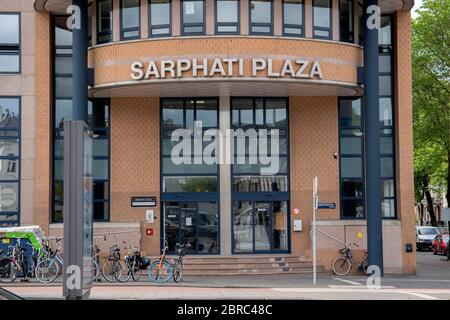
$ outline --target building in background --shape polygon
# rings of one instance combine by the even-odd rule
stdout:
[[[88,125],[94,130],[94,227],[96,233],[132,231],[141,233],[140,246],[147,255],[158,255],[165,238],[172,252],[176,243],[187,241],[194,245],[191,254],[206,257],[311,257],[312,179],[318,175],[320,202],[334,203],[337,208],[318,210],[318,227],[345,242],[356,242],[362,251],[366,246],[365,172],[371,168],[364,168],[364,90],[357,70],[364,65],[361,25],[362,7],[359,0],[89,0],[89,40],[88,61],[95,77],[89,92]],[[39,225],[50,235],[61,235],[63,230],[63,122],[72,118],[72,36],[67,27],[66,9],[71,0],[3,0],[0,9],[0,225]],[[413,191],[410,12],[412,1],[380,0],[382,15],[379,37],[379,114],[381,154],[384,265],[387,273],[415,273],[415,254],[406,251],[406,244],[413,244],[415,219]],[[196,121],[202,121],[202,132],[212,129],[277,129],[279,133],[279,168],[273,175],[262,174],[259,164],[174,164],[171,157],[174,146],[171,134],[177,129],[193,129]],[[328,271],[341,245],[328,238],[319,238],[319,263]],[[131,206],[134,197],[156,197],[156,207]],[[124,240],[135,241],[133,233],[123,233]],[[296,268],[282,267],[279,272],[294,272]],[[300,219],[302,228],[293,227]]]

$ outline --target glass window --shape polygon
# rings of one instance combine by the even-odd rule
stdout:
[[[150,32],[150,36],[169,36],[171,33],[171,0],[150,0],[149,3],[150,18],[149,19],[150,26],[149,27]]]
[[[87,25],[88,31],[88,46],[92,46],[92,9],[92,3],[89,3],[88,6],[88,27]]]
[[[0,73],[20,73],[20,14],[0,13]]]
[[[353,0],[339,0],[339,19],[340,41],[354,43],[354,21]]]
[[[121,0],[121,38],[122,40],[139,38],[140,34],[140,0]]]
[[[273,30],[273,24],[272,26],[273,17],[272,6],[273,4],[271,0],[250,0],[250,34],[272,34]]]
[[[204,4],[204,0],[182,0],[182,34],[186,35],[191,34],[204,34],[205,30],[204,25],[205,21]]]
[[[381,22],[381,27],[379,30],[379,44],[380,46],[387,45],[391,45],[391,20],[389,16],[382,16],[381,19],[380,24]]]
[[[19,225],[19,213],[20,199],[19,195],[20,183],[20,129],[21,125],[20,118],[20,98],[16,97],[0,97],[0,129],[7,130],[1,135],[0,144],[0,212],[8,214],[0,215],[0,226],[8,226]]]
[[[113,20],[112,13],[113,15],[112,8],[112,0],[98,0],[97,3],[97,43],[101,44],[102,43],[112,42],[112,28]]]
[[[239,11],[240,13],[239,6],[240,4],[238,0],[216,0],[216,33],[221,34],[235,34],[239,33]]]
[[[283,34],[291,36],[303,36],[304,32],[303,31],[303,14],[304,10],[303,4],[303,0],[283,0]]]
[[[331,0],[313,0],[313,36],[316,38],[322,38],[331,39]]]

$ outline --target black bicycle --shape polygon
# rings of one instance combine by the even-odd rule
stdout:
[[[102,274],[105,279],[109,282],[115,282],[121,279],[123,267],[122,267],[120,259],[120,243],[125,243],[125,241],[118,241],[113,244],[110,248],[109,254],[105,262],[102,267]]]
[[[126,270],[125,267],[122,271],[122,275],[117,279],[120,282],[125,282],[132,278],[135,282],[139,280],[141,275],[142,270],[146,270],[150,264],[150,259],[144,258],[142,257],[140,252],[137,247],[130,246],[132,247],[127,247],[124,249],[128,249],[128,253],[125,255],[125,259]]]
[[[190,250],[192,246],[188,243],[187,243],[183,245],[176,243],[176,252],[178,256],[178,258],[174,259],[174,262],[172,266],[172,270],[173,280],[177,283],[181,281],[182,281],[183,275],[183,258],[186,254],[186,250]]]

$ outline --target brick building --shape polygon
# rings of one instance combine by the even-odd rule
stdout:
[[[312,180],[318,176],[320,202],[335,203],[335,209],[321,209],[318,213],[318,228],[345,242],[355,242],[361,251],[367,247],[365,177],[371,168],[367,168],[364,149],[364,88],[359,71],[363,65],[362,3],[356,0],[88,0],[88,65],[94,75],[90,83],[87,122],[94,132],[94,233],[132,231],[141,232],[140,247],[148,255],[158,255],[165,238],[172,252],[176,242],[190,241],[194,248],[191,254],[206,258],[231,257],[311,256]],[[63,121],[72,119],[72,31],[67,27],[69,0],[2,0],[0,4],[0,128],[1,136],[0,225],[40,225],[48,235],[61,235],[63,215]],[[412,155],[412,117],[410,11],[413,1],[381,0],[381,27],[378,32],[380,161],[384,267],[387,273],[415,273],[415,254],[405,250],[406,244],[415,242]],[[176,129],[193,129],[197,124],[202,121],[203,131],[210,129],[278,130],[278,165],[276,171],[268,175],[261,172],[262,164],[174,164],[170,156],[174,148],[173,133]],[[328,237],[319,236],[318,257],[320,264],[329,269],[341,245]],[[156,208],[132,207],[131,197],[156,197]],[[220,144],[216,152],[227,154],[226,144]],[[302,230],[293,229],[295,220],[302,220]],[[153,210],[154,222],[147,221],[147,210]],[[248,143],[244,152],[251,153],[252,145]]]

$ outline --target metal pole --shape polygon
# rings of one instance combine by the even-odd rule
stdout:
[[[380,138],[379,115],[379,81],[378,76],[379,70],[378,55],[378,33],[379,29],[373,23],[374,9],[378,8],[378,0],[364,0],[363,5],[364,14],[363,25],[364,65],[364,71],[365,135],[365,149],[366,197],[367,228],[368,250],[368,259],[369,265],[375,265],[380,268],[381,276],[383,274],[382,222],[381,203],[381,180],[380,157]]]
[[[317,280],[316,267],[316,211],[318,203],[318,198],[317,194],[318,190],[318,184],[317,175],[313,180],[313,218],[312,225],[313,233],[312,237],[313,255],[313,285],[316,285]]]
[[[72,31],[73,33],[73,56],[72,60],[73,70],[72,88],[73,96],[73,120],[82,120],[86,122],[87,118],[88,96],[88,69],[87,58],[88,36],[87,27],[88,23],[87,4],[87,0],[73,0],[72,3],[74,7],[74,23]]]

